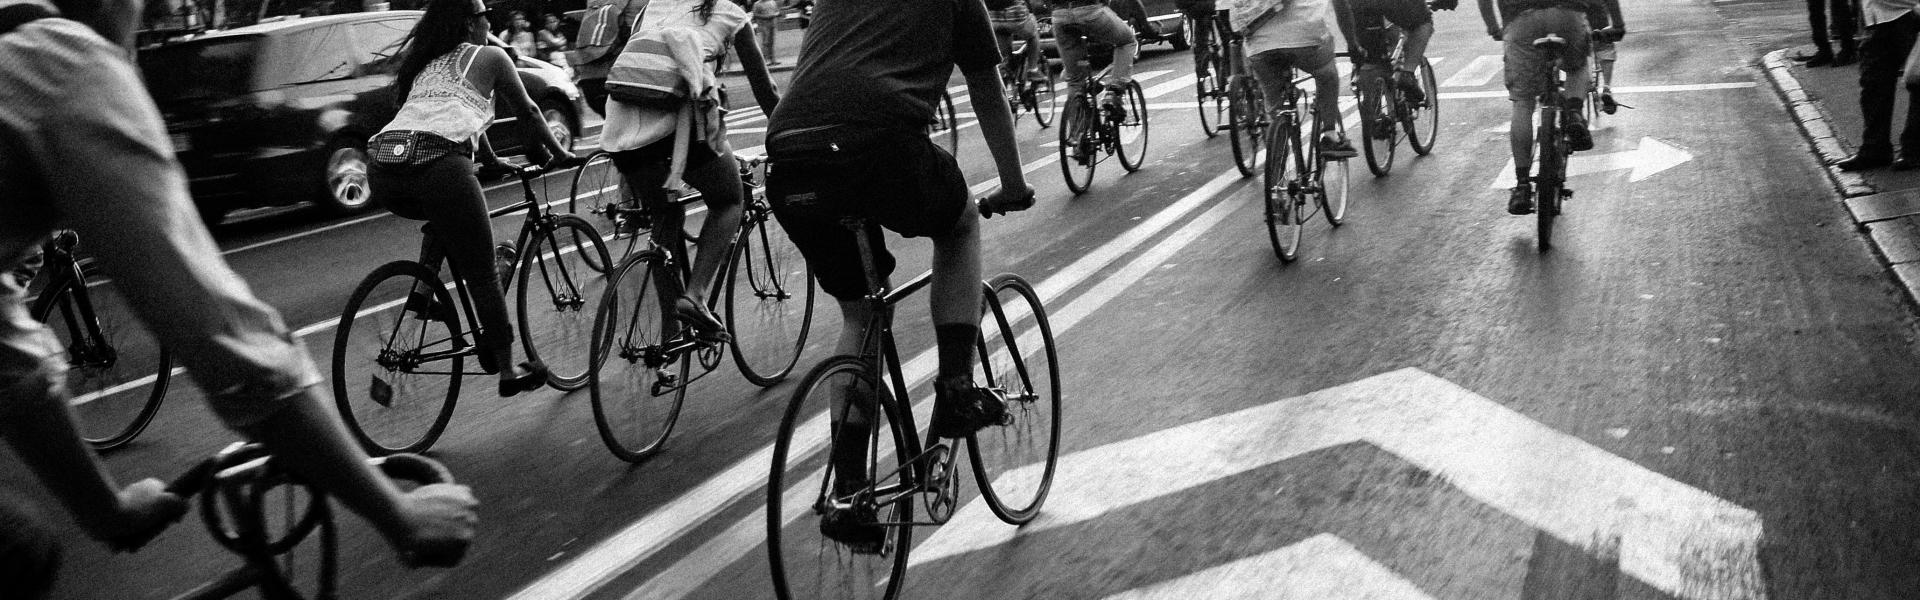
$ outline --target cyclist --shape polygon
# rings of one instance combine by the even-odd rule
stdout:
[[[1533,159],[1533,111],[1553,68],[1566,72],[1564,122],[1562,126],[1571,150],[1582,151],[1593,148],[1592,136],[1581,110],[1589,80],[1587,59],[1590,30],[1586,15],[1587,8],[1598,1],[1611,15],[1616,28],[1625,31],[1617,0],[1499,0],[1497,15],[1494,0],[1477,0],[1490,37],[1504,43],[1505,81],[1512,107],[1509,136],[1517,183],[1510,191],[1508,213],[1516,215],[1532,214],[1534,206],[1530,182]],[[1549,64],[1546,52],[1534,46],[1533,41],[1554,33],[1567,41],[1557,65]]]
[[[1601,6],[1588,6],[1587,14],[1589,25],[1594,32],[1592,42],[1592,53],[1600,73],[1601,88],[1599,92],[1600,111],[1606,114],[1614,114],[1620,106],[1613,97],[1611,90],[1617,53],[1616,42],[1623,37],[1624,31],[1617,27],[1612,26],[1612,18]]]
[[[713,64],[681,65],[681,72],[704,79],[687,82],[688,89],[712,91],[686,101],[695,103],[693,120],[683,156],[674,156],[679,109],[612,101],[608,102],[602,144],[631,188],[650,206],[664,208],[665,218],[652,225],[657,235],[678,236],[683,231],[684,205],[667,206],[665,196],[672,159],[684,160],[683,180],[700,192],[708,209],[695,252],[691,278],[680,291],[678,278],[660,278],[664,298],[674,298],[674,314],[691,323],[700,335],[716,342],[729,338],[720,320],[707,307],[708,287],[729,257],[727,253],[742,214],[744,189],[721,116],[723,102],[715,70],[729,46],[737,52],[759,104],[764,112],[772,115],[779,98],[751,28],[746,26],[748,14],[732,1],[700,0],[656,0],[640,28],[684,28],[690,35],[678,39],[695,40],[698,54]],[[657,39],[636,34],[623,53],[648,51],[642,45],[658,44]],[[619,227],[631,235],[638,219],[621,219]]]
[[[553,138],[539,110],[526,93],[515,68],[504,51],[486,45],[488,8],[479,0],[432,0],[404,44],[402,60],[393,83],[394,97],[406,99],[397,114],[378,134],[374,145],[384,150],[396,135],[415,148],[441,147],[450,149],[445,155],[426,163],[397,166],[382,163],[383,153],[375,152],[370,184],[378,200],[399,217],[427,221],[422,242],[422,264],[439,265],[443,256],[451,260],[454,275],[466,283],[481,325],[479,362],[483,371],[499,374],[499,395],[511,396],[537,388],[546,381],[545,367],[534,361],[513,365],[513,334],[495,261],[512,261],[512,251],[497,253],[484,192],[476,177],[472,156],[477,140],[494,118],[493,100],[500,96],[514,107],[529,139],[537,141],[536,153],[570,161],[573,155]],[[407,309],[435,319],[442,316],[423,300]]]
[[[1313,76],[1317,91],[1314,108],[1321,156],[1331,160],[1350,158],[1358,154],[1339,129],[1339,75],[1334,61],[1333,38],[1327,26],[1328,0],[1291,0],[1283,4],[1278,0],[1236,6],[1230,16],[1234,30],[1243,37],[1248,56],[1247,65],[1261,85],[1270,115],[1275,121],[1283,108],[1280,99],[1296,68]]]
[[[1197,78],[1204,79],[1211,75],[1210,65],[1213,58],[1210,53],[1215,19],[1217,12],[1215,0],[1176,0],[1175,5],[1189,25],[1195,39],[1189,41],[1195,64],[1195,73]]]
[[[1369,58],[1386,56],[1390,51],[1391,40],[1378,35],[1368,35],[1368,29],[1384,20],[1400,27],[1405,37],[1401,62],[1395,65],[1395,82],[1409,101],[1417,105],[1425,102],[1425,93],[1413,70],[1423,63],[1426,48],[1434,31],[1432,10],[1455,10],[1459,0],[1436,0],[1430,9],[1426,0],[1332,0],[1337,20],[1356,66]]]
[[[835,351],[855,355],[868,334],[867,278],[860,265],[856,235],[841,224],[840,214],[863,215],[906,237],[931,237],[934,246],[930,300],[938,357],[934,411],[928,434],[934,437],[963,437],[1004,417],[1004,405],[991,391],[975,386],[971,373],[982,305],[978,218],[968,201],[969,189],[954,158],[928,138],[925,128],[954,68],[961,69],[1001,186],[986,199],[984,210],[1021,210],[1032,204],[1033,191],[1026,183],[998,70],[1000,59],[984,4],[977,0],[921,0],[908,8],[896,0],[836,0],[818,5],[787,94],[769,121],[767,188],[776,216],[804,255],[823,289],[839,301],[842,326]],[[865,440],[868,418],[843,399],[835,409],[835,470],[848,475],[864,472],[864,452],[852,440]],[[860,552],[876,552],[885,533],[872,516],[833,512],[822,516],[821,533]],[[878,274],[884,279],[895,263],[877,236],[872,240]],[[840,479],[836,491],[849,493],[869,482]]]
[[[9,65],[0,71],[0,190],[0,273],[12,272],[57,227],[76,229],[93,249],[134,311],[183,362],[223,424],[265,445],[282,464],[372,522],[405,561],[421,566],[456,563],[474,534],[476,501],[464,485],[429,485],[404,493],[366,464],[366,456],[346,435],[311,358],[272,308],[256,298],[226,263],[192,205],[185,177],[167,140],[162,119],[129,58],[137,10],[114,11],[76,0],[73,15],[94,15],[97,32],[78,22],[55,17],[55,9],[40,0],[0,0],[0,51]],[[89,535],[119,551],[136,549],[181,515],[186,504],[153,478],[120,487],[76,431],[65,385],[66,355],[50,331],[27,315],[26,290],[12,277],[0,276],[0,435]],[[37,599],[47,592],[57,572],[59,549],[53,529],[15,507],[0,503],[0,596]]]
[[[1025,79],[1034,82],[1043,82],[1047,79],[1044,71],[1045,61],[1038,33],[1038,23],[1033,15],[1034,7],[1026,0],[987,0],[986,4],[999,49],[1003,56],[1011,56],[1013,39],[1026,41],[1026,65],[1007,65],[1009,69],[1025,66]]]
[[[1051,19],[1053,32],[1063,66],[1063,78],[1067,81],[1070,92],[1078,93],[1090,77],[1091,70],[1087,62],[1088,47],[1092,42],[1112,47],[1110,76],[1097,84],[1106,86],[1099,103],[1103,106],[1118,107],[1121,87],[1131,79],[1135,56],[1138,45],[1135,32],[1104,0],[1064,0],[1054,6]],[[1067,123],[1077,123],[1076,115],[1064,115]],[[1067,110],[1078,110],[1075,103],[1067,103]]]

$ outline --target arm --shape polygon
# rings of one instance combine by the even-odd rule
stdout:
[[[92,538],[110,543],[117,549],[134,550],[184,513],[187,507],[183,499],[164,492],[164,483],[151,478],[120,489],[92,450],[85,444],[76,428],[60,371],[49,368],[0,394],[6,401],[5,410],[0,412],[0,435]]]
[[[527,93],[516,69],[504,50],[493,46],[482,46],[475,60],[479,68],[490,80],[490,88],[495,101],[506,101],[524,127],[529,139],[537,140],[553,159],[572,158],[570,150],[562,148],[549,130],[540,110]]]
[[[107,40],[127,51],[132,50],[144,2],[140,0],[52,0],[65,18],[86,24]]]
[[[1349,53],[1349,59],[1358,62],[1362,49],[1355,36],[1356,27],[1357,23],[1349,0],[1332,0],[1331,5],[1336,18],[1337,26]]]
[[[1025,181],[1014,130],[1011,112],[996,67],[987,67],[962,71],[967,83],[969,96],[1000,179],[1000,188],[988,197],[987,205],[1007,207],[1017,206],[1031,197],[1032,191]]]
[[[1606,0],[1605,3],[1610,19],[1610,28],[1619,31],[1616,35],[1616,40],[1623,38],[1626,30],[1621,5],[1619,0]]]
[[[754,34],[753,26],[747,25],[735,33],[733,46],[753,92],[757,103],[766,115],[771,116],[779,100],[779,94],[777,86],[771,77]]]
[[[1497,19],[1494,4],[1494,0],[1478,0],[1478,5],[1486,27],[1487,33],[1496,40],[1501,40],[1501,29]]]

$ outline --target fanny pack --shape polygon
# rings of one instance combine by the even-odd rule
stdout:
[[[471,158],[472,150],[469,144],[452,141],[431,132],[408,130],[394,130],[380,133],[369,139],[368,148],[375,169],[388,173],[405,175],[419,172],[436,161],[451,154]]]

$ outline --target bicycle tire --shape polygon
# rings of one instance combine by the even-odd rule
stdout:
[[[1094,131],[1096,115],[1089,98],[1084,92],[1075,92],[1069,96],[1063,111],[1063,123],[1058,129],[1058,144],[1059,161],[1067,187],[1076,195],[1085,193],[1089,188],[1099,160],[1099,144],[1085,143],[1088,137],[1096,135]],[[1081,154],[1077,159],[1074,154]]]
[[[1014,274],[997,275],[985,287],[987,314],[977,346],[979,361],[975,381],[985,387],[1003,392],[1010,420],[981,429],[966,440],[977,486],[991,511],[1005,523],[1019,525],[1031,521],[1038,513],[1050,489],[1058,462],[1062,395],[1056,344],[1046,311],[1032,285]],[[1031,338],[1021,335],[1016,326],[1032,320]]]
[[[1421,84],[1425,99],[1419,106],[1404,106],[1404,118],[1402,122],[1411,149],[1419,156],[1429,155],[1435,147],[1439,124],[1439,92],[1436,79],[1430,61],[1423,59],[1416,74],[1416,78]]]
[[[584,214],[601,214],[603,221],[610,231],[615,227],[614,214],[606,210],[612,205],[625,204],[631,193],[622,176],[612,162],[612,155],[603,149],[592,153],[575,172],[570,188],[567,212],[577,216]],[[589,265],[597,271],[604,273],[617,265],[611,262]],[[630,236],[628,246],[621,255],[631,250],[639,236]]]
[[[1349,173],[1347,160],[1330,160],[1320,155],[1317,134],[1312,144],[1313,150],[1307,155],[1314,163],[1312,192],[1330,226],[1337,227],[1343,224],[1348,206],[1348,193]],[[1335,116],[1332,120],[1337,131],[1344,137],[1346,133],[1344,121]]]
[[[665,339],[662,326],[667,306],[663,304],[654,278],[666,267],[664,254],[650,250],[627,256],[611,275],[596,309],[592,334],[595,339],[588,386],[596,427],[608,450],[623,461],[639,463],[662,451],[683,406],[693,356],[689,353],[667,363],[661,347]],[[662,390],[657,387],[664,375],[675,375],[677,384]],[[678,375],[670,373],[677,362]]]
[[[1219,135],[1218,126],[1222,121],[1219,113],[1209,113],[1214,109],[1208,101],[1222,99],[1219,82],[1222,77],[1223,70],[1218,69],[1217,58],[1221,50],[1214,36],[1209,36],[1209,41],[1206,45],[1194,44],[1191,49],[1197,53],[1204,51],[1210,52],[1206,61],[1210,71],[1206,76],[1196,76],[1195,85],[1200,127],[1207,138],[1213,138]],[[1182,27],[1185,39],[1192,40],[1197,39],[1194,33],[1197,29],[1191,19],[1183,19]]]
[[[1297,260],[1303,227],[1300,207],[1293,191],[1295,184],[1295,170],[1288,167],[1295,164],[1300,153],[1298,146],[1300,139],[1296,117],[1288,115],[1268,129],[1266,142],[1267,148],[1261,189],[1265,207],[1265,219],[1269,234],[1269,239],[1276,256],[1284,264]]]
[[[1033,111],[1035,119],[1043,129],[1052,125],[1059,108],[1059,97],[1056,76],[1048,69],[1043,66],[1042,70],[1047,73],[1043,88],[1032,89],[1029,108]]]
[[[889,600],[897,597],[903,587],[911,544],[915,494],[908,494],[873,515],[886,531],[878,553],[853,553],[842,544],[827,539],[819,533],[819,510],[838,492],[870,491],[872,482],[886,482],[908,472],[918,444],[910,422],[869,362],[843,354],[820,363],[802,379],[785,411],[774,443],[767,495],[767,545],[774,592],[780,600],[812,600],[820,598],[872,597]],[[834,435],[847,428],[833,423],[831,405],[840,390],[855,390],[852,394],[865,395],[860,389],[873,390],[867,435]],[[830,468],[837,444],[848,444],[860,439],[866,447],[843,451],[864,456],[860,466],[869,485],[849,484],[836,491],[840,469]],[[887,578],[883,590],[880,585],[878,571]],[[884,418],[884,423],[871,423],[874,417]],[[883,427],[889,432],[884,437],[877,431]],[[880,446],[884,439],[892,448]]]
[[[1398,140],[1398,133],[1394,117],[1391,113],[1391,84],[1387,75],[1376,73],[1369,75],[1361,75],[1358,105],[1358,117],[1361,123],[1362,148],[1369,170],[1377,177],[1386,176],[1390,173]]]
[[[725,322],[735,341],[730,346],[733,359],[743,376],[755,385],[767,387],[784,380],[791,372],[803,351],[810,328],[816,289],[810,270],[798,248],[784,231],[778,229],[770,208],[764,200],[755,199],[746,206],[737,250],[727,268]]]
[[[1126,113],[1118,123],[1111,124],[1115,132],[1114,150],[1126,172],[1137,172],[1143,165],[1149,142],[1149,118],[1146,99],[1138,81],[1128,81],[1124,93]]]
[[[587,306],[600,296],[606,280],[605,269],[593,269],[593,264],[611,264],[612,260],[597,231],[585,220],[573,215],[556,215],[547,223],[536,227],[521,255],[516,275],[515,294],[520,340],[528,360],[544,364],[549,370],[547,385],[562,391],[576,390],[586,385],[589,370],[592,316]]]
[[[1243,176],[1250,177],[1260,172],[1260,158],[1258,145],[1263,138],[1259,121],[1262,109],[1259,98],[1260,91],[1254,88],[1252,78],[1242,75],[1230,77],[1229,86],[1229,138],[1235,164]]]
[[[1559,213],[1559,201],[1564,182],[1565,155],[1560,145],[1560,136],[1556,120],[1560,113],[1543,104],[1536,138],[1538,162],[1538,174],[1535,178],[1535,210],[1537,229],[1537,250],[1544,253],[1551,249],[1554,223]]]
[[[955,109],[951,93],[943,90],[941,97],[935,104],[935,114],[931,132],[937,137],[944,137],[946,148],[950,154],[957,155],[958,151],[958,132],[957,113]]]
[[[327,497],[283,475],[250,484],[243,497],[250,507],[243,510],[260,519],[250,525],[254,535],[264,536],[255,544],[245,544],[265,549],[263,559],[249,562],[261,571],[260,586],[264,598],[285,598],[291,600],[330,600],[337,597],[338,557],[338,533]],[[268,507],[277,504],[286,509],[285,517],[276,519]],[[301,504],[306,504],[306,513],[298,512]],[[316,538],[317,544],[302,544]]]
[[[457,402],[466,351],[446,355],[444,371],[415,370],[428,364],[421,355],[471,348],[462,333],[453,298],[436,274],[416,261],[393,261],[377,268],[358,284],[339,320],[334,344],[332,374],[335,401],[349,432],[369,453],[381,455],[399,452],[422,452],[442,435]],[[350,383],[364,377],[370,382],[366,389],[357,389]],[[408,398],[404,403],[394,400],[405,391]],[[437,410],[432,405],[431,397],[440,397]],[[404,416],[408,422],[394,426]],[[416,318],[423,311],[430,318]],[[405,307],[411,299],[415,309]]]
[[[166,395],[173,368],[171,356],[143,326],[96,313],[90,298],[79,298],[78,294],[88,294],[84,279],[70,279],[58,289],[43,290],[30,313],[33,319],[45,323],[59,340],[68,359],[66,380],[78,432],[94,450],[103,451],[119,448],[131,442],[150,425]],[[103,339],[95,339],[86,323],[90,314],[98,325]],[[128,347],[126,335],[137,335],[144,344]]]

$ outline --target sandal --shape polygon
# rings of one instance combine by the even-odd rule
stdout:
[[[674,310],[676,317],[690,325],[695,331],[695,337],[702,341],[714,343],[726,343],[733,339],[719,318],[704,305],[693,300],[689,297],[683,296],[675,302]]]

